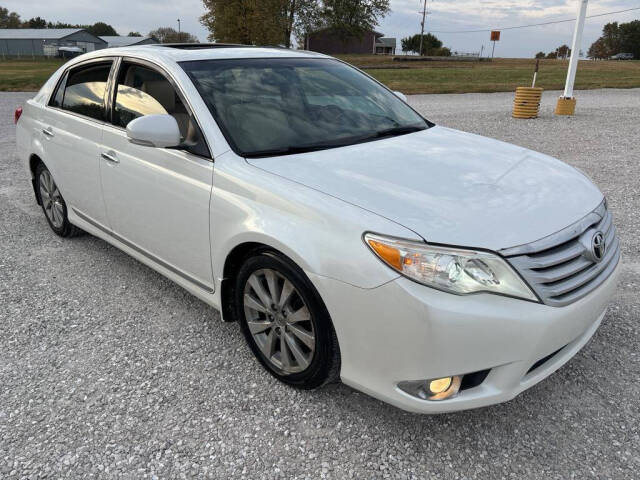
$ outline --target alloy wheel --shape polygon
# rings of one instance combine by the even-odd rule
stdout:
[[[49,171],[45,169],[40,173],[39,182],[39,186],[40,196],[45,213],[45,214],[53,226],[58,229],[63,227],[64,223],[64,207],[62,197]]]
[[[269,363],[277,370],[287,375],[304,371],[312,362],[316,347],[316,338],[313,324],[309,310],[302,297],[292,283],[280,273],[272,269],[260,269],[250,275],[244,287],[244,309],[247,325],[256,344]]]

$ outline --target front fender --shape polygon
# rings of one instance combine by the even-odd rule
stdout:
[[[238,245],[248,242],[262,243],[280,251],[292,259],[301,268],[307,272],[341,281],[362,288],[374,288],[397,278],[398,274],[381,263],[371,252],[362,240],[363,233],[369,230],[405,238],[421,240],[416,234],[396,223],[363,209],[250,165],[243,159],[230,152],[216,158],[211,209],[211,228],[213,271],[217,279],[222,279],[225,260],[231,251]]]

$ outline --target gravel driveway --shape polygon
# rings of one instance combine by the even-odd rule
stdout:
[[[558,118],[551,113],[559,92],[544,92],[541,119],[527,121],[510,119],[512,93],[414,96],[408,101],[436,123],[505,140],[553,155],[586,171],[607,195],[622,239],[624,267],[619,290],[595,338],[568,364],[545,381],[510,402],[488,408],[438,416],[410,415],[339,384],[313,392],[298,392],[276,382],[255,362],[235,324],[222,324],[216,312],[158,274],[100,240],[87,235],[66,241],[52,234],[34,200],[30,184],[15,156],[13,109],[33,94],[0,93],[0,478],[61,478],[106,477],[131,478],[388,478],[499,479],[637,478],[640,470],[640,352],[639,337],[640,295],[640,90],[579,91],[576,117]]]

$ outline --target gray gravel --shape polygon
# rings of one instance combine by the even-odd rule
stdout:
[[[427,416],[410,415],[339,384],[313,392],[297,392],[280,384],[264,373],[250,354],[236,325],[220,323],[216,312],[164,278],[100,240],[87,235],[67,241],[59,239],[49,229],[33,198],[29,182],[16,160],[12,112],[29,94],[0,93],[0,436],[0,478],[79,477],[168,478],[214,477],[279,478],[547,478],[637,478],[640,470],[640,376],[639,339],[640,232],[639,201],[640,90],[579,91],[577,116],[564,119],[551,115],[557,92],[545,92],[541,119],[519,122],[509,117],[512,94],[482,94],[414,96],[409,101],[435,122],[501,139],[552,154],[586,171],[606,193],[622,238],[625,265],[618,294],[594,339],[565,367],[545,381],[506,404],[454,414]]]

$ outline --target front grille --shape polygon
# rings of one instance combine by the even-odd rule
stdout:
[[[610,212],[604,201],[599,207],[580,221],[550,236],[530,244],[500,251],[522,276],[545,304],[553,306],[565,306],[585,296],[605,281],[614,270],[620,258],[620,247]],[[592,250],[592,239],[597,232],[602,232],[606,246],[605,253],[600,261],[596,260]]]

